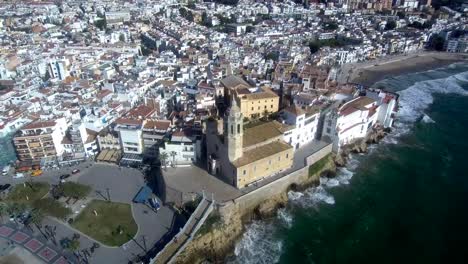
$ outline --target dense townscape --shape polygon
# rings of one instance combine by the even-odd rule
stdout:
[[[195,169],[209,181],[217,179],[222,187],[199,183],[199,189],[184,190],[184,179],[170,187],[185,193],[194,192],[204,196],[192,218],[185,219],[184,234],[164,240],[155,237],[143,251],[139,241],[133,247],[145,253],[138,261],[166,262],[180,253],[213,209],[212,203],[231,200],[310,166],[372,135],[380,135],[392,127],[398,108],[398,94],[386,91],[384,87],[367,87],[355,79],[356,71],[343,66],[360,63],[373,63],[397,56],[407,56],[432,51],[455,53],[468,53],[467,5],[446,6],[426,0],[248,1],[145,0],[105,1],[5,1],[0,4],[0,135],[13,143],[17,160],[5,167],[4,172],[19,180],[30,177],[37,183],[42,176],[58,189],[71,175],[58,178],[60,168],[92,163],[80,170],[97,170],[95,166],[107,166],[117,174],[143,174],[160,167],[161,174],[193,174]],[[63,255],[62,259],[37,255],[48,263],[105,263],[109,249],[102,257],[87,253]],[[135,187],[134,193],[120,202],[127,203],[152,196],[142,181],[151,182],[146,175]],[[57,220],[67,228],[76,228],[99,242],[104,241],[81,229],[79,224]],[[117,192],[102,184],[102,195],[107,201]],[[128,255],[114,255],[117,259],[107,263],[128,263]],[[159,210],[161,202],[168,211],[169,205],[154,198],[150,204]],[[184,196],[173,201],[178,206],[190,199]],[[112,232],[122,234],[124,228],[119,225]],[[96,208],[88,213],[97,217],[101,212]],[[122,246],[121,240],[106,245]],[[94,243],[91,251],[101,252]],[[143,236],[153,231],[143,228]],[[92,205],[102,197],[84,204]],[[194,227],[186,227],[196,218]],[[72,177],[80,172],[74,167]],[[86,211],[83,206],[72,211]],[[204,212],[196,211],[203,206],[207,208]],[[221,188],[229,188],[229,195]],[[92,178],[101,175],[95,171]]]

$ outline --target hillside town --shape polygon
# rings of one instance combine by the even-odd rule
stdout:
[[[122,174],[124,178],[141,174],[121,202],[130,203],[152,196],[158,214],[167,209],[167,226],[177,218],[169,202],[180,205],[195,198],[184,197],[189,193],[219,202],[246,194],[313,164],[328,154],[339,153],[342,149],[379,131],[388,131],[392,128],[398,108],[398,95],[379,87],[367,87],[354,81],[341,66],[352,63],[367,62],[389,57],[421,54],[428,50],[452,53],[468,53],[467,6],[434,6],[430,0],[266,1],[137,0],[125,1],[31,1],[0,2],[0,135],[14,147],[16,159],[6,161],[4,172],[11,179],[0,182],[10,185],[17,183],[40,182],[42,177],[52,185],[67,182],[66,178],[80,177],[74,181],[105,190],[99,199],[120,195],[119,186],[114,191],[110,185],[120,183],[113,175]],[[141,228],[140,219],[136,219],[140,235],[149,237],[143,251],[140,241],[128,249],[116,242],[126,252],[121,255],[99,248],[96,254],[63,254],[58,262],[61,250],[55,249],[57,257],[49,258],[39,256],[45,263],[128,263],[129,254],[138,255],[136,262],[167,262],[187,245],[179,245],[173,254],[159,252],[171,251],[170,243],[188,243],[191,238],[174,237],[178,229],[166,240],[161,238],[165,234],[150,235],[152,228]],[[163,198],[156,188],[149,192],[144,186],[153,187],[147,173],[157,168],[164,179],[170,174],[176,174],[166,185],[182,194],[176,198]],[[89,244],[103,242],[66,220],[58,222],[65,229],[74,227],[84,233],[80,239],[89,239]],[[99,184],[94,181],[107,171],[114,171]],[[153,221],[147,213],[141,213],[142,221]],[[200,181],[184,175],[203,175]],[[84,211],[89,201],[72,213]],[[64,168],[74,169],[72,175],[63,173]],[[178,227],[183,226],[192,219],[189,215]],[[102,261],[113,256],[112,262]],[[155,185],[161,186],[160,178]]]

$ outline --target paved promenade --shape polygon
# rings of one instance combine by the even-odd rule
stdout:
[[[56,264],[79,263],[78,259],[70,252],[62,250],[60,246],[53,243],[52,240],[46,240],[42,235],[35,233],[31,232],[31,230],[24,228],[18,229],[18,227],[14,225],[10,224],[4,224],[0,226],[0,237],[7,239],[11,243],[10,245],[18,246],[22,247],[26,249],[34,256],[39,260],[43,262],[52,264]]]

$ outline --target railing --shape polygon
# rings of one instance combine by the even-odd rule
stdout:
[[[203,192],[203,197],[200,203],[192,214],[187,222],[183,228],[179,232],[156,256],[151,262],[152,263],[160,264],[172,263],[176,256],[182,252],[183,250],[192,239],[200,227],[202,226],[206,219],[213,209],[214,200],[208,200]]]

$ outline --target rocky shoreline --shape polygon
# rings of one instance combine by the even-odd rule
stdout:
[[[245,226],[255,220],[267,219],[274,216],[278,209],[285,207],[288,202],[288,197],[287,193],[291,190],[298,191],[302,191],[306,189],[320,184],[320,177],[327,177],[331,178],[335,176],[337,167],[341,167],[345,166],[351,153],[367,153],[369,144],[376,144],[390,132],[388,129],[376,128],[365,138],[343,147],[339,154],[331,156],[327,163],[323,168],[303,182],[290,185],[287,191],[281,192],[264,201],[253,208],[233,208],[231,212],[227,215],[221,215],[216,209],[210,216],[191,242],[179,256],[175,259],[175,263],[183,264],[188,263],[225,263],[234,252],[236,242],[240,239],[245,230]]]
[[[348,160],[351,153],[368,153],[368,146],[371,144],[378,144],[390,131],[389,127],[385,129],[383,128],[374,128],[365,138],[357,140],[355,142],[345,146],[341,148],[341,151],[336,155],[335,160],[335,164],[339,167],[344,167],[347,163]]]

